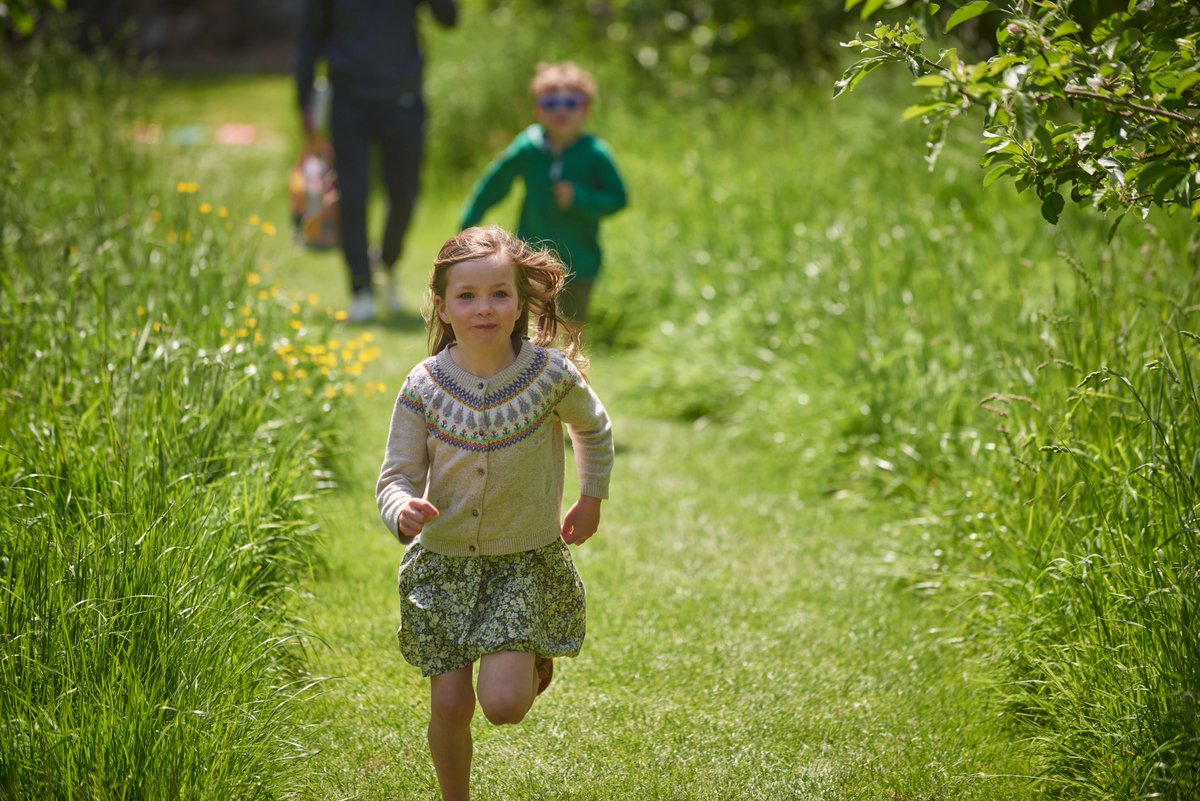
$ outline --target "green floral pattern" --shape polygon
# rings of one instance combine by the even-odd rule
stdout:
[[[398,582],[401,601],[401,625],[396,635],[404,658],[421,669],[426,677],[466,667],[485,654],[501,651],[530,652],[544,657],[577,656],[582,646],[586,630],[585,589],[565,544],[560,540],[541,548],[497,556],[454,557],[438,554],[423,548],[418,540],[409,547],[401,563]]]

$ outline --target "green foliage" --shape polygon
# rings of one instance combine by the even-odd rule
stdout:
[[[574,5],[544,0],[493,0],[489,5],[528,23],[532,17],[550,21],[545,27],[560,36],[566,33],[578,42],[604,41],[625,65],[662,90],[689,94],[701,87],[725,95],[776,82],[785,82],[826,68],[836,55],[834,32],[842,29],[851,18],[843,9],[840,0],[786,0],[766,4],[744,0],[720,2],[656,0],[609,0],[587,4],[586,14]]]
[[[846,43],[864,56],[847,69],[837,85],[839,94],[856,87],[864,77],[883,64],[902,63],[911,70],[924,97],[904,111],[904,119],[920,118],[930,129],[928,144],[932,166],[950,123],[970,111],[981,110],[987,186],[1002,177],[1013,180],[1019,190],[1033,189],[1041,200],[1043,217],[1057,223],[1067,200],[1106,211],[1141,213],[1156,205],[1173,212],[1183,209],[1200,219],[1200,71],[1196,55],[1200,42],[1200,10],[1189,0],[1160,0],[1156,2],[993,2],[982,0],[959,5],[947,16],[936,3],[919,0],[905,23],[880,24]],[[932,46],[963,23],[987,13],[1000,21],[996,28],[997,54],[979,61],[963,56],[956,47]],[[879,4],[866,4],[864,18]],[[862,0],[848,0],[847,8],[857,7]]]
[[[27,36],[31,34],[40,17],[47,11],[56,10],[60,11],[64,9],[66,0],[6,0],[0,7],[0,28],[8,28],[19,36]]]
[[[263,283],[255,254],[269,230],[199,201],[195,184],[163,180],[127,143],[141,85],[101,54],[92,63],[37,37],[17,54],[0,56],[0,91],[11,103],[0,121],[5,149],[0,196],[0,413],[5,421],[0,469],[0,796],[15,798],[271,798],[287,790],[297,755],[295,701],[307,683],[299,658],[298,633],[286,611],[296,582],[310,568],[309,496],[327,476],[337,435],[325,378],[315,371],[305,380],[278,380],[271,376],[281,342],[297,337],[288,305]]]

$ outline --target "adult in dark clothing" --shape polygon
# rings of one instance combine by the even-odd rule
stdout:
[[[379,147],[381,169],[388,200],[387,214],[379,260],[386,274],[390,310],[400,310],[396,268],[418,193],[423,156],[426,109],[422,93],[423,60],[419,47],[416,16],[418,6],[427,2],[436,21],[449,28],[457,23],[458,10],[455,0],[305,0],[295,71],[298,102],[307,135],[316,134],[312,108],[314,74],[319,61],[326,60],[332,92],[330,129],[338,173],[342,249],[348,269],[353,300],[346,318],[359,323],[373,319],[375,310],[367,221],[372,143]]]

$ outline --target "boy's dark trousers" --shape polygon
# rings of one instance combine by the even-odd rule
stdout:
[[[367,207],[371,183],[372,145],[378,146],[381,175],[387,196],[387,213],[380,256],[385,268],[391,271],[399,258],[418,194],[423,153],[426,107],[419,92],[409,92],[392,101],[367,101],[339,89],[334,85],[329,128],[335,153],[340,202],[340,220],[342,248],[349,272],[352,293],[370,289],[372,279],[368,243]]]

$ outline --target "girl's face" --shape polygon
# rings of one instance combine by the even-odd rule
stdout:
[[[501,252],[488,257],[460,262],[448,268],[444,296],[435,297],[435,308],[440,320],[453,330],[455,339],[461,347],[481,353],[510,346],[510,339],[524,306],[518,296],[514,266]]]

